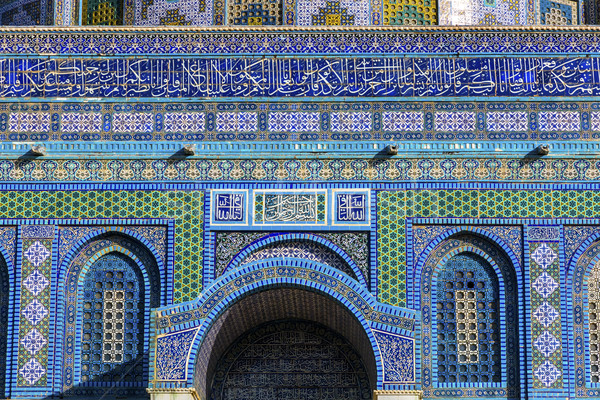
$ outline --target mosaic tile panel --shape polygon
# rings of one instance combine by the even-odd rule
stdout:
[[[309,234],[317,239],[320,237],[327,239],[345,251],[356,264],[361,271],[366,280],[369,281],[370,274],[369,237],[367,233],[359,232],[320,232]],[[268,237],[270,235],[260,232],[217,232],[215,240],[216,244],[215,257],[216,261],[215,266],[215,273],[218,277],[224,271],[237,254],[250,244],[262,238]]]
[[[5,1],[0,7],[0,26],[26,26],[47,25],[49,21],[47,21],[48,8],[51,7],[51,2],[44,0],[19,0],[15,1]]]
[[[24,226],[22,230],[23,240],[22,268],[21,303],[19,330],[18,377],[17,385],[23,387],[31,386],[42,387],[47,386],[48,354],[47,338],[49,334],[50,294],[50,287],[52,267],[52,258],[51,251],[54,238],[54,226],[46,226],[47,230],[36,230],[37,226]]]
[[[562,368],[563,364],[561,347],[561,320],[559,312],[561,308],[560,299],[560,291],[556,290],[560,285],[560,273],[557,237],[554,241],[530,242],[530,278],[532,283],[531,298],[531,306],[533,317],[530,326],[533,344],[533,361],[532,370],[534,378],[534,386],[538,388],[562,388]]]
[[[319,0],[315,1],[307,0],[297,0],[297,18],[296,25],[300,25],[304,26],[311,25],[358,25],[360,26],[369,25],[370,17],[369,2],[361,1],[350,1],[346,0],[336,1]]]
[[[106,26],[123,25],[123,3],[119,0],[82,0],[83,14],[83,18],[82,25],[104,25]]]
[[[0,89],[0,97],[63,98],[191,98],[266,97],[270,98],[347,97],[404,97],[413,98],[493,96],[512,97],[535,96],[596,96],[600,94],[600,57],[512,57],[508,59],[495,57],[455,57],[445,56],[425,58],[402,57],[323,57],[284,58],[268,57],[258,58],[238,56],[225,58],[145,58],[116,57],[112,59],[88,58],[66,58],[50,59],[26,58],[0,59],[0,76],[6,83]],[[346,116],[338,115],[341,125],[360,126],[365,123],[361,118],[347,122]],[[496,75],[507,76],[503,82],[496,82]]]
[[[383,0],[383,8],[382,17],[383,25],[437,25],[437,2],[430,0],[421,0],[413,2],[409,2],[400,0]]]
[[[377,234],[379,279],[378,284],[379,300],[389,304],[406,306],[406,286],[405,222],[407,217],[508,218],[596,218],[600,212],[600,194],[594,191],[532,191],[510,190],[482,190],[464,191],[424,190],[422,191],[380,191],[377,196],[378,200],[377,208],[378,222]]]
[[[421,141],[466,139],[509,141],[536,140],[600,140],[600,111],[600,103],[572,102],[559,104],[544,102],[517,103],[501,102],[477,103],[466,101],[451,105],[431,102],[354,103],[352,109],[344,103],[296,103],[280,104],[245,102],[235,104],[207,103],[171,104],[140,103],[135,105],[111,103],[89,105],[36,103],[24,104],[0,104],[0,141],[66,140],[71,141],[135,141],[168,140],[221,141],[335,141],[400,140]]]
[[[539,159],[528,161],[506,158],[469,158],[463,159],[441,158],[424,160],[408,159],[396,159],[389,161],[377,159],[371,162],[364,159],[276,159],[270,158],[250,160],[172,159],[165,160],[114,160],[38,159],[25,162],[8,159],[0,160],[0,182],[58,181],[81,182],[133,182],[179,181],[184,180],[213,182],[253,180],[267,182],[281,181],[307,182],[368,181],[374,179],[382,181],[405,181],[426,180],[431,182],[453,180],[461,181],[470,180],[493,182],[570,182],[574,180],[596,182],[600,169],[600,164],[580,159]],[[554,195],[558,204],[566,213],[562,216],[573,217],[585,214],[600,207],[590,203],[574,208],[560,201],[561,194],[557,191]],[[483,214],[499,215],[496,210],[504,209],[504,205],[491,200],[478,206]],[[550,210],[551,205],[530,195],[537,213],[544,216],[544,209]],[[592,192],[583,191],[591,199],[598,197]],[[507,196],[507,192],[503,192],[496,197]],[[549,196],[549,192],[543,192],[542,196]],[[523,208],[522,215],[529,213]],[[491,195],[487,192],[482,198]]]
[[[282,25],[283,2],[279,0],[234,0],[228,2],[227,12],[229,25]]]
[[[213,2],[204,0],[180,0],[176,2],[165,0],[142,0],[135,3],[135,25],[144,26],[177,25],[181,26],[185,25],[202,26],[207,26],[212,24],[213,18],[212,12],[213,8]]]
[[[174,301],[178,302],[191,300],[197,297],[201,290],[202,275],[197,266],[202,265],[203,249],[203,235],[202,231],[203,221],[203,191],[123,191],[58,191],[42,192],[38,191],[6,192],[0,193],[0,215],[4,218],[171,218],[175,220],[175,236],[174,253],[175,261],[174,284]]]
[[[552,25],[556,26],[565,25],[578,25],[578,3],[573,1],[565,0],[540,0],[538,4],[539,10],[539,22],[543,25]]]

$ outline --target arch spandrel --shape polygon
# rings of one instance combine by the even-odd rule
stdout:
[[[156,361],[151,392],[158,394],[170,384],[184,390],[194,390],[202,399],[206,392],[206,382],[210,367],[211,351],[218,339],[218,333],[228,329],[225,321],[242,320],[230,315],[261,315],[265,321],[291,317],[286,314],[278,314],[277,307],[267,311],[256,312],[260,307],[253,306],[240,313],[243,307],[253,303],[245,299],[254,299],[269,295],[282,296],[285,291],[294,291],[304,296],[317,296],[327,301],[328,307],[296,307],[300,304],[310,304],[305,301],[291,301],[295,306],[292,317],[319,322],[335,330],[335,320],[327,321],[327,309],[338,309],[330,315],[342,315],[356,327],[355,337],[362,335],[363,341],[351,338],[350,342],[363,344],[355,345],[364,359],[374,360],[369,371],[374,389],[382,389],[386,384],[409,385],[415,382],[414,337],[418,328],[415,313],[410,310],[380,306],[373,297],[362,285],[325,265],[294,259],[259,261],[233,271],[217,280],[199,300],[176,307],[159,309],[157,316],[158,333]],[[402,367],[397,365],[397,354],[390,355],[400,341],[406,347]],[[263,304],[286,305],[285,298],[279,298],[263,302]],[[238,332],[226,337],[233,342],[242,332]],[[216,347],[227,347],[226,343]],[[340,327],[337,331],[345,331]]]

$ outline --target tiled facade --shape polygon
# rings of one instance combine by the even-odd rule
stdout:
[[[443,2],[243,0],[230,2],[144,0],[58,2],[53,13],[56,24],[81,17],[81,25],[230,25],[223,28],[0,28],[0,359],[0,398],[139,398],[178,395],[184,400],[260,398],[392,399],[400,395],[429,399],[591,399],[600,397],[600,300],[595,292],[600,284],[600,105],[600,35],[594,27],[512,28],[398,28],[391,25],[475,24],[480,25],[532,24],[573,25],[582,20],[584,3],[554,2]]]

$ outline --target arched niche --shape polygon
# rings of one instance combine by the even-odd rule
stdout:
[[[66,396],[97,398],[107,396],[124,396],[128,398],[146,398],[149,372],[150,311],[161,304],[162,291],[160,273],[156,260],[148,249],[139,241],[121,234],[105,233],[88,241],[70,261],[64,277],[66,283],[61,294],[63,301],[59,303],[59,316],[63,317],[64,335],[57,350],[62,366],[62,393]]]
[[[216,374],[223,362],[223,358],[232,352],[231,348],[258,329],[268,330],[270,324],[304,324],[308,330],[318,331],[319,327],[328,332],[324,337],[338,337],[361,359],[358,364],[353,360],[356,365],[362,364],[366,373],[366,381],[362,379],[361,394],[357,399],[370,398],[372,391],[376,388],[378,376],[377,364],[372,343],[362,325],[348,309],[330,297],[316,292],[297,287],[270,287],[243,297],[233,304],[216,319],[208,331],[199,349],[195,369],[195,386],[202,399],[221,398],[212,392]],[[368,384],[368,390],[364,387]]]
[[[491,398],[520,398],[520,362],[522,355],[519,351],[519,293],[521,288],[513,263],[504,250],[487,238],[467,232],[461,232],[442,240],[423,257],[418,298],[424,328],[422,337],[421,356],[421,373],[424,390],[431,390],[438,397],[444,397],[453,390],[474,387],[485,390]]]

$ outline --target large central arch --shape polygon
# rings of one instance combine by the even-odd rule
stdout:
[[[367,372],[370,392],[377,388],[377,384],[380,380],[381,366],[376,341],[362,312],[331,288],[306,279],[291,278],[264,281],[254,287],[245,287],[230,294],[225,301],[220,302],[205,322],[204,334],[195,359],[193,384],[201,399],[211,399],[211,382],[214,377],[215,368],[228,349],[240,338],[252,330],[269,323],[282,320],[295,321],[306,321],[324,326],[344,338],[360,357]],[[276,266],[308,267],[314,271],[331,269],[323,265],[311,265],[304,260],[272,260],[252,263],[249,268],[257,271]],[[237,271],[223,277],[214,287],[226,287],[226,281],[239,282],[235,277],[243,271]],[[355,281],[346,276],[348,284],[358,287]]]
[[[354,400],[370,399],[377,381],[377,366],[370,342],[362,326],[346,309],[329,297],[318,293],[301,288],[284,287],[272,288],[249,295],[238,301],[219,317],[209,331],[200,349],[201,356],[196,362],[195,385],[202,398],[211,399],[225,399],[219,391],[223,389],[225,376],[222,376],[226,365],[230,368],[235,364],[231,357],[243,358],[244,346],[248,347],[261,339],[260,331],[269,332],[274,335],[281,331],[304,338],[306,343],[297,343],[300,353],[296,354],[297,360],[291,359],[282,354],[280,361],[288,367],[288,374],[283,379],[296,379],[301,373],[295,361],[305,362],[304,374],[326,374],[327,367],[313,365],[306,367],[306,363],[330,362],[342,364],[343,372],[353,381],[336,385],[330,381],[329,386],[339,391],[346,391]],[[316,357],[307,350],[302,354],[303,345],[314,347],[317,340],[322,341],[320,349],[332,353],[331,359]],[[265,359],[249,367],[255,376],[266,376]],[[284,390],[285,382],[274,383],[271,389],[275,392]],[[326,388],[313,380],[314,392]],[[284,348],[274,345],[272,351],[279,351]],[[346,358],[340,357],[340,352],[345,352]],[[325,346],[332,343],[336,345]]]

